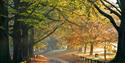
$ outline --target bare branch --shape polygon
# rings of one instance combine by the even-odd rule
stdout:
[[[57,30],[57,27],[54,29],[46,35],[40,39],[35,42],[34,41],[34,45],[39,42],[43,40],[49,36]]]
[[[108,6],[101,0],[100,0],[103,5],[112,13],[113,13],[120,18],[121,18],[121,15],[117,12],[112,9]]]
[[[117,31],[119,30],[119,27],[116,25],[115,20],[112,18],[113,17],[103,11],[95,4],[94,5],[95,7],[99,12],[101,14],[110,20],[110,21]]]
[[[65,23],[62,23],[57,26],[50,32],[46,35],[44,36],[40,39],[34,42],[34,45],[48,37],[54,33],[60,26],[64,24]]]
[[[105,2],[109,4],[113,7],[120,13],[121,13],[121,10],[120,10],[114,5],[106,0],[104,0]]]

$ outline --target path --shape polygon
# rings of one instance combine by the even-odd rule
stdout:
[[[50,52],[43,55],[48,58],[48,63],[90,63],[87,61],[88,62],[83,61],[81,57],[78,53],[79,52],[73,51],[59,51],[55,52]],[[94,61],[93,63],[95,63]],[[83,55],[83,54],[82,53],[82,55]]]

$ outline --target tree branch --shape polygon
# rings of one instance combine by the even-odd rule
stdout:
[[[119,30],[119,28],[116,24],[114,19],[112,18],[113,17],[103,11],[102,11],[95,3],[94,6],[99,12],[101,14],[105,17],[108,18],[117,31]]]
[[[29,18],[34,12],[40,3],[40,0],[39,1],[39,2],[32,10],[28,15],[27,18]]]
[[[121,15],[117,12],[112,9],[108,6],[101,0],[100,0],[103,5],[112,13],[113,13],[120,18],[121,18]]]
[[[61,13],[63,17],[67,22],[76,26],[81,27],[81,26],[69,20],[66,16],[67,15],[65,15],[62,13]],[[61,12],[61,11],[60,10],[60,12]]]
[[[79,27],[81,27],[81,26],[73,22],[72,22],[65,17],[65,15],[63,15],[62,11],[59,9],[55,7],[57,6],[55,6],[45,14],[43,15],[45,16],[49,19],[51,20],[58,21],[65,21],[63,20],[54,19],[48,16],[50,12],[52,12],[54,9],[60,12],[60,15],[61,13],[63,17],[67,22]]]
[[[71,21],[64,17],[64,18],[67,22],[76,26],[81,27],[81,26]]]
[[[34,42],[34,45],[39,42],[43,40],[53,34],[59,27],[60,26],[64,24],[65,23],[62,23],[56,27],[50,32],[46,35],[44,36],[40,39]]]
[[[109,4],[113,7],[120,13],[121,13],[121,10],[120,10],[114,5],[106,0],[104,0],[105,2]]]
[[[55,7],[51,7],[53,8],[49,10],[45,13],[44,12],[44,16],[48,16],[49,14],[50,13],[55,10],[55,9],[57,5],[53,6]]]

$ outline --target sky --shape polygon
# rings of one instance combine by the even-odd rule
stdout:
[[[111,2],[116,3],[116,0],[108,0]]]

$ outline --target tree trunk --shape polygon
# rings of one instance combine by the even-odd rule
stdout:
[[[106,56],[107,56],[106,52],[107,53],[106,47],[107,49],[107,45],[105,41],[104,48],[104,56],[105,62],[107,60]]]
[[[110,62],[112,63],[116,62],[120,63],[124,63],[125,61],[125,15],[123,15],[121,19],[121,23],[118,33],[118,37],[119,35],[118,39],[118,43],[117,52],[115,58]],[[124,12],[124,14],[125,14],[125,13]]]
[[[28,41],[28,25],[22,23],[22,37],[21,40],[23,41],[21,42],[22,47],[20,47],[21,48],[21,52],[22,52],[22,59],[25,60],[28,58],[28,48],[29,48],[29,46],[28,47],[29,43],[28,43],[29,41]],[[23,47],[23,48],[22,48]]]
[[[13,59],[14,63],[18,63],[23,60],[20,59],[22,59],[21,56],[22,56],[21,49],[22,48],[21,41],[21,35],[22,31],[21,28],[21,24],[19,22],[15,21],[14,25],[13,38],[13,45],[14,49],[13,54]],[[21,47],[21,48],[20,49],[20,47]]]
[[[94,45],[93,47],[94,43],[92,41],[90,44],[90,55],[93,55],[93,51]]]
[[[84,54],[86,54],[87,44],[88,43],[85,43],[84,48]]]
[[[28,59],[29,43],[28,38],[28,25],[26,25],[20,22],[16,21],[15,20],[14,29],[14,35],[13,39],[14,43],[13,42],[14,48],[14,63],[17,63],[22,61]]]
[[[124,61],[125,63],[125,29],[121,30],[120,31],[118,34],[119,34],[118,41],[118,46],[116,55],[113,61],[111,62],[123,62]],[[124,30],[124,31],[123,32],[123,30]]]
[[[6,4],[5,6],[5,1],[4,0],[0,0],[0,63],[10,63],[10,57],[9,50],[9,46],[8,33],[8,9]],[[6,2],[7,4],[7,1]]]
[[[29,32],[29,39],[28,43],[29,41],[28,50],[28,56],[29,58],[33,56],[33,49],[34,37],[34,28],[32,27]]]
[[[19,14],[19,8],[20,0],[13,0],[14,4],[14,8],[16,9],[17,14],[15,14],[14,19],[14,26],[13,30],[14,28],[13,35],[13,45],[14,49],[13,54],[13,61],[14,63],[18,63],[22,61],[23,59],[22,55],[23,56],[24,55],[22,51],[22,50],[26,48],[23,48],[22,42],[23,44],[22,35],[23,31],[22,28],[22,24],[19,20],[18,22],[19,17],[20,19]]]

